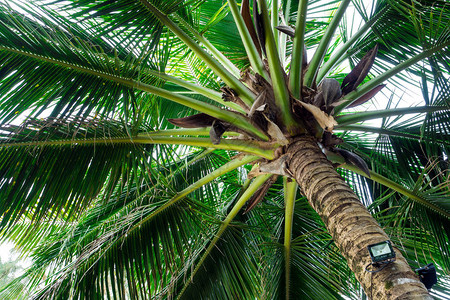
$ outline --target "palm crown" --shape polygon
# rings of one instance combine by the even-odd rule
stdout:
[[[1,168],[0,205],[2,237],[15,242],[19,250],[34,260],[26,274],[29,292],[39,299],[155,298],[216,299],[293,298],[329,299],[358,296],[363,291],[375,299],[429,294],[411,270],[434,260],[440,275],[449,273],[450,202],[448,181],[449,125],[450,10],[447,1],[380,1],[366,6],[360,1],[228,1],[96,0],[55,1],[40,8],[36,4],[0,4],[0,76]],[[397,261],[377,274],[370,274],[364,268],[370,260],[367,245],[390,238],[396,246]],[[418,106],[399,108],[404,86],[421,86],[423,102]],[[372,97],[378,93],[388,97],[387,106],[377,107]],[[19,279],[1,292],[5,296],[12,295],[20,286]],[[358,13],[363,20],[360,26],[352,23],[350,13]],[[381,119],[381,126],[363,124],[370,119]],[[449,288],[444,281],[434,289],[446,292]]]

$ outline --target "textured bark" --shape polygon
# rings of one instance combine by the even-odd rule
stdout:
[[[300,137],[287,148],[288,160],[288,169],[293,174],[303,193],[311,205],[321,217],[338,248],[347,261],[349,266],[362,286],[367,295],[373,299],[432,299],[428,292],[417,276],[411,269],[398,249],[394,247],[397,258],[395,262],[390,264],[384,269],[377,273],[366,272],[365,268],[371,261],[367,248],[368,245],[384,241],[389,239],[387,235],[360,201],[356,195],[335,170],[314,140],[309,137]]]

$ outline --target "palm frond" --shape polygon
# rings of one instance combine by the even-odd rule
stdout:
[[[9,226],[28,216],[36,223],[44,219],[51,219],[58,215],[69,222],[77,217],[78,213],[90,205],[91,201],[104,190],[106,194],[120,182],[124,186],[136,180],[145,181],[145,174],[137,170],[138,166],[149,170],[149,160],[145,153],[151,153],[154,146],[133,145],[132,143],[124,144],[105,143],[101,145],[79,145],[75,143],[67,147],[22,147],[18,148],[0,147],[2,167],[1,193],[3,201],[1,205],[2,227]],[[77,119],[71,121],[50,118],[45,121],[37,120],[30,120],[22,126],[15,126],[3,127],[2,138],[2,143],[34,141],[39,140],[65,140],[93,138],[110,138],[127,136],[126,127],[119,123]],[[98,183],[95,187],[91,186],[93,180]],[[137,151],[136,155],[130,156],[130,153]]]
[[[345,288],[343,281],[349,280],[349,270],[337,253],[328,234],[324,230],[323,224],[317,214],[311,210],[304,198],[298,197],[296,203],[293,217],[292,238],[292,251],[290,261],[290,283],[285,283],[285,259],[283,243],[284,233],[282,229],[283,213],[283,207],[274,207],[268,203],[264,208],[265,213],[270,212],[270,215],[260,215],[267,222],[271,220],[279,223],[279,227],[269,223],[265,226],[271,226],[271,235],[263,240],[261,247],[264,259],[261,272],[265,285],[265,295],[282,299],[310,298],[323,297],[327,299],[342,299],[342,294],[351,295],[350,285]],[[286,295],[286,284],[290,284],[289,295]],[[255,218],[255,223],[264,221]],[[259,210],[261,214],[263,210]],[[255,210],[256,215],[258,210]]]
[[[31,117],[38,117],[44,113],[53,117],[86,117],[93,114],[110,118],[122,112],[127,122],[137,119],[142,102],[152,101],[153,97],[123,85],[95,76],[101,74],[125,78],[139,78],[139,81],[159,86],[163,81],[140,71],[142,60],[129,52],[119,53],[109,46],[101,48],[105,43],[97,44],[98,40],[86,40],[86,34],[81,28],[56,26],[50,19],[38,14],[21,15],[2,5],[0,15],[0,33],[1,37],[0,50],[1,80],[0,91],[2,98],[0,103],[2,110],[1,121],[6,123],[26,113]],[[147,68],[157,68],[151,60],[147,60]],[[159,51],[153,51],[152,55],[158,55]]]
[[[95,202],[92,208],[81,216],[73,226],[61,228],[38,241],[41,246],[36,250],[32,249],[32,255],[37,267],[30,269],[26,275],[36,279],[42,274],[42,270],[48,270],[49,282],[54,282],[43,289],[39,297],[45,298],[50,296],[65,297],[74,292],[79,297],[95,297],[106,286],[111,297],[119,298],[126,294],[132,297],[148,298],[162,292],[171,293],[162,287],[170,286],[170,282],[184,269],[184,263],[197,251],[195,247],[203,246],[204,233],[208,231],[206,225],[202,225],[214,215],[218,193],[215,185],[203,185],[189,190],[195,192],[176,205],[167,206],[164,202],[170,199],[170,194],[175,194],[194,180],[200,180],[216,166],[220,166],[230,158],[219,152],[215,153],[211,152],[179,158],[180,162],[186,161],[183,168],[181,163],[173,163],[173,159],[168,159],[166,163],[158,164],[152,173],[152,187],[144,185],[125,191],[116,189],[107,202],[100,200]],[[146,214],[154,214],[149,221],[141,222],[146,218]],[[78,253],[77,260],[73,261],[71,255],[74,251]],[[71,279],[74,275],[79,279],[75,285]],[[115,282],[114,276],[122,278],[121,282]],[[157,214],[153,213],[162,207],[166,207]],[[205,198],[209,200],[202,204],[199,200]],[[29,235],[30,242],[34,238]],[[160,253],[160,247],[165,250]]]
[[[393,67],[406,60],[417,55],[422,52],[442,44],[449,43],[448,24],[450,24],[450,16],[448,12],[448,4],[443,1],[437,1],[433,3],[427,2],[413,2],[413,4],[402,1],[383,1],[377,1],[373,14],[383,12],[382,16],[375,22],[370,32],[349,50],[349,54],[355,54],[359,58],[364,54],[376,43],[380,44],[379,52],[375,62],[374,71],[378,74],[385,72]],[[420,64],[416,64],[409,67],[409,71],[418,76],[421,74],[421,69]],[[448,54],[448,45],[441,53],[446,53],[440,61],[444,63]],[[358,9],[361,13],[365,11],[365,7],[359,4]],[[413,85],[415,85],[414,81],[408,80]],[[434,57],[440,57],[439,53]],[[401,79],[405,80],[406,76]],[[445,70],[444,66],[441,70]]]

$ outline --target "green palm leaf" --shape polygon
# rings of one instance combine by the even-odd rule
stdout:
[[[75,141],[71,146],[61,148],[32,146],[19,148],[1,147],[2,175],[3,180],[2,185],[2,227],[8,226],[27,215],[37,222],[43,219],[51,219],[57,216],[69,221],[75,219],[78,213],[88,207],[93,199],[105,191],[105,195],[119,183],[125,185],[132,182],[145,180],[144,174],[136,174],[138,165],[149,169],[149,162],[145,154],[152,151],[152,146],[142,146],[130,144],[121,144],[107,143],[100,145],[79,146]],[[51,140],[55,141],[94,138],[103,138],[110,139],[126,136],[126,129],[119,123],[110,122],[104,123],[92,120],[75,120],[71,122],[58,119],[49,119],[45,121],[38,120],[29,121],[22,126],[13,126],[7,127],[11,134],[3,134],[3,144],[14,142],[31,142],[39,140]],[[129,153],[135,151],[136,147],[140,149],[140,155],[130,156]],[[93,180],[97,183],[96,188],[92,187]],[[65,166],[61,167],[58,163],[64,161]],[[26,207],[34,207],[27,211]]]

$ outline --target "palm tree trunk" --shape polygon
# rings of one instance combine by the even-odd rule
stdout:
[[[388,240],[388,236],[371,215],[352,190],[344,181],[327,159],[313,138],[304,136],[298,139],[288,146],[287,153],[289,155],[288,168],[293,175],[310,204],[321,217],[334,241],[366,293],[371,299],[432,299],[427,290],[409,266],[399,250],[394,247],[397,257],[396,261],[377,273],[370,273],[365,270],[366,266],[372,261],[367,249],[368,245]]]

